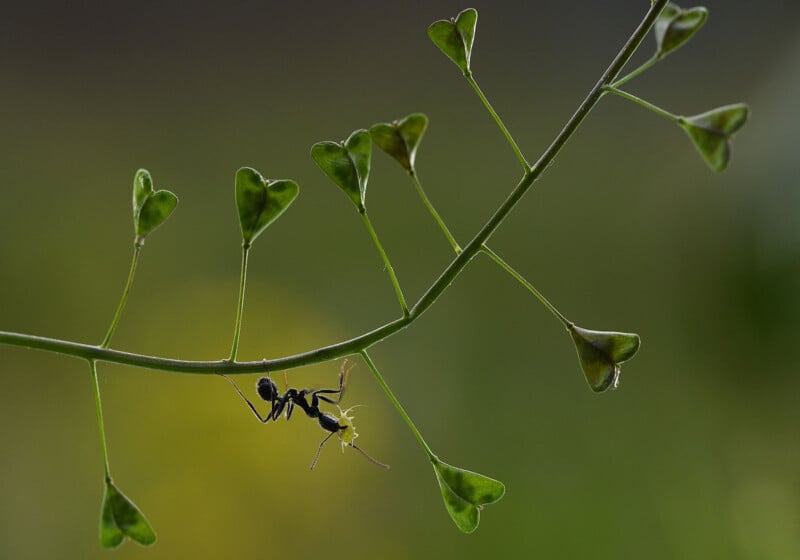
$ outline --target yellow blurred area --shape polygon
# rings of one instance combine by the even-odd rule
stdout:
[[[480,255],[421,319],[370,353],[436,453],[445,461],[499,479],[508,487],[503,501],[485,508],[478,531],[465,537],[451,524],[425,455],[359,359],[342,405],[353,406],[360,447],[392,468],[386,472],[331,439],[313,472],[308,467],[325,432],[303,415],[261,426],[225,380],[98,364],[114,482],[144,511],[160,537],[152,549],[127,543],[117,552],[102,551],[96,541],[103,471],[88,367],[80,360],[0,346],[0,559],[179,558],[504,558],[791,559],[800,557],[800,360],[794,348],[800,335],[800,176],[796,159],[800,89],[800,7],[775,0],[752,4],[709,1],[710,21],[692,42],[625,87],[667,109],[688,115],[740,100],[750,103],[753,120],[737,135],[730,169],[720,176],[709,171],[678,127],[618,98],[605,99],[490,243],[572,320],[587,328],[638,332],[643,341],[640,353],[623,367],[619,391],[593,395],[582,377],[569,336],[528,292]],[[126,277],[132,242],[129,184],[140,166],[181,198],[175,215],[149,238],[112,348],[182,359],[215,360],[228,355],[235,314],[240,242],[233,197],[234,170],[243,165],[300,183],[300,198],[253,246],[239,357],[251,360],[289,355],[351,338],[399,316],[390,281],[352,205],[316,167],[307,152],[314,141],[343,139],[353,130],[422,110],[432,122],[416,158],[420,177],[433,201],[463,246],[519,179],[514,156],[458,71],[424,36],[427,25],[469,6],[443,1],[404,4],[314,3],[197,3],[123,2],[76,6],[53,2],[9,5],[0,23],[0,194],[0,329],[97,344],[111,319]],[[474,2],[480,16],[472,60],[475,76],[531,160],[549,143],[637,24],[649,2]],[[399,167],[376,151],[367,197],[370,215],[410,301],[416,301],[451,260],[449,247]],[[287,372],[291,387],[336,387],[339,361]],[[252,399],[257,375],[236,378]],[[638,61],[653,49],[649,38]],[[271,376],[283,388],[282,371]]]

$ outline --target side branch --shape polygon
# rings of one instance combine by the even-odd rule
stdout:
[[[509,196],[464,249],[450,264],[406,316],[385,324],[374,330],[349,340],[300,354],[276,359],[251,362],[215,361],[187,361],[148,356],[56,339],[0,331],[0,344],[7,344],[69,355],[89,360],[111,362],[159,370],[183,373],[206,374],[216,373],[235,374],[285,370],[328,361],[365,351],[373,345],[405,328],[428,309],[482,249],[489,238],[558,154],[586,117],[604,95],[606,86],[611,85],[646,36],[668,0],[656,0],[652,4],[645,17],[562,130],[532,168],[526,172]]]
[[[638,27],[556,138],[542,155],[533,167],[526,173],[510,195],[459,255],[451,263],[411,310],[411,319],[415,318],[422,314],[455,279],[468,263],[482,248],[489,238],[544,171],[553,161],[557,155],[604,94],[604,88],[613,82],[647,35],[658,16],[669,0],[656,0]]]

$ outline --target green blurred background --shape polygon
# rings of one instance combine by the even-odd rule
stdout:
[[[330,443],[314,473],[307,468],[323,432],[304,418],[262,427],[220,378],[176,375],[100,364],[101,383],[114,479],[144,510],[160,535],[152,550],[128,544],[115,553],[102,552],[96,538],[102,471],[88,371],[80,360],[9,347],[0,347],[0,558],[434,558],[509,558],[788,559],[800,557],[800,357],[800,201],[799,178],[800,10],[796,3],[707,1],[711,19],[695,40],[627,88],[677,113],[691,114],[741,100],[751,104],[752,120],[736,140],[732,165],[722,176],[711,173],[678,128],[621,99],[607,98],[492,240],[492,246],[532,280],[568,317],[587,328],[637,331],[644,338],[641,353],[624,368],[619,391],[594,396],[583,379],[569,338],[540,304],[485,258],[477,258],[422,320],[374,349],[373,357],[437,453],[445,460],[504,480],[507,497],[485,510],[479,531],[465,537],[451,524],[425,456],[361,363],[354,370],[344,404],[366,404],[356,412],[361,446],[393,469],[384,471]],[[300,182],[302,196],[259,240],[252,253],[240,357],[247,360],[291,354],[352,337],[397,316],[396,301],[381,263],[350,203],[317,169],[307,152],[314,141],[343,138],[353,129],[424,110],[432,121],[417,162],[429,194],[462,243],[481,225],[519,178],[515,158],[457,70],[426,38],[426,25],[469,6],[453,2],[178,2],[4,3],[0,31],[0,190],[0,329],[99,343],[113,314],[127,271],[131,248],[130,185],[136,168],[148,167],[158,187],[173,189],[182,199],[176,215],[147,241],[136,284],[112,346],[126,350],[189,359],[219,359],[227,354],[234,319],[240,244],[233,201],[233,172],[242,165]],[[531,159],[546,147],[636,25],[650,3],[581,1],[473,2],[480,14],[473,66],[476,77]],[[410,300],[416,300],[451,259],[448,247],[397,164],[376,152],[369,191],[370,212]],[[335,385],[338,363],[291,371],[293,386]],[[649,37],[637,61],[653,51]],[[239,378],[249,392],[254,378]]]

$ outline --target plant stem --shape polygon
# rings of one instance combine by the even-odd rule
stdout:
[[[456,255],[463,251],[432,204],[426,194],[419,180],[415,169],[412,168],[409,174],[422,201],[439,226],[441,230],[449,242],[456,253]]]
[[[115,331],[126,303],[134,278],[140,254],[143,245],[137,242],[134,245],[134,250],[128,276],[122,296],[108,331],[100,346],[102,348],[107,348]]]
[[[569,327],[572,323],[553,305],[529,282],[519,273],[515,270],[496,253],[485,244],[481,250],[524,286],[552,313],[565,327]]]
[[[679,117],[657,106],[629,93],[612,86],[606,86],[604,90],[624,98],[652,111],[657,114],[674,122],[679,123]]]
[[[98,378],[95,360],[88,360],[89,366],[94,387],[94,392],[100,441],[104,464],[104,475],[106,482],[111,482],[110,470],[105,432]]]
[[[661,60],[659,57],[654,55],[639,67],[622,78],[615,81],[610,87],[617,88],[631,80],[647,70]]]
[[[380,327],[352,339],[299,354],[275,359],[232,363],[228,360],[202,361],[183,360],[144,355],[111,349],[104,349],[94,345],[18,333],[0,331],[0,344],[5,344],[56,353],[88,360],[95,360],[175,373],[204,374],[212,374],[223,373],[229,375],[235,374],[262,373],[278,370],[285,370],[322,363],[351,355],[371,346],[404,328],[411,323],[411,318],[403,317],[385,324]]]
[[[409,317],[409,309],[394,270],[382,245],[379,240],[376,232],[372,225],[365,208],[360,213],[374,243],[383,261],[392,283],[402,310],[403,317]]]
[[[471,71],[467,71],[464,75],[468,82],[472,87],[504,135],[510,145],[521,165],[526,173],[530,170],[530,166],[513,138],[507,128],[486,97],[472,75]]]
[[[509,196],[465,248],[451,263],[411,310],[411,317],[414,318],[422,314],[452,282],[479,250],[519,201],[553,161],[605,93],[604,88],[613,81],[644,39],[668,0],[655,0],[643,20],[561,131],[535,164],[524,176]]]
[[[238,351],[242,320],[245,291],[248,258],[250,246],[247,244],[243,244],[242,249],[242,255],[240,277],[236,319],[232,347],[229,362],[236,362]]]
[[[395,396],[385,381],[374,363],[366,351],[363,349],[360,353],[369,368],[372,372],[378,383],[392,403],[414,435],[420,445],[433,463],[438,463],[439,459],[433,452],[425,441],[420,432],[411,419],[399,401]]]
[[[519,273],[515,270],[495,252],[485,244],[480,249],[532,293],[566,328],[572,323],[553,305],[528,281]],[[448,229],[428,199],[421,184],[413,171],[411,175],[418,192],[424,203],[439,225],[441,229],[450,242],[456,254],[460,253],[461,249],[455,241]]]
[[[407,315],[354,338],[299,354],[270,360],[232,363],[226,360],[216,361],[184,361],[136,354],[68,341],[23,334],[0,331],[0,343],[31,348],[79,357],[89,360],[99,360],[166,371],[203,374],[223,373],[227,374],[250,373],[284,370],[325,362],[364,351],[373,345],[403,329],[424,313],[449,286],[477,253],[482,250],[485,243],[519,201],[553,161],[602,97],[607,86],[611,84],[645,37],[668,0],[655,0],[642,21],[559,134],[541,156],[537,162],[523,177],[508,197],[465,248],[452,261]]]

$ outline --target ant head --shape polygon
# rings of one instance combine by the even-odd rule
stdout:
[[[278,397],[279,393],[277,385],[268,377],[260,377],[256,384],[256,389],[260,398],[267,402],[274,402]]]

